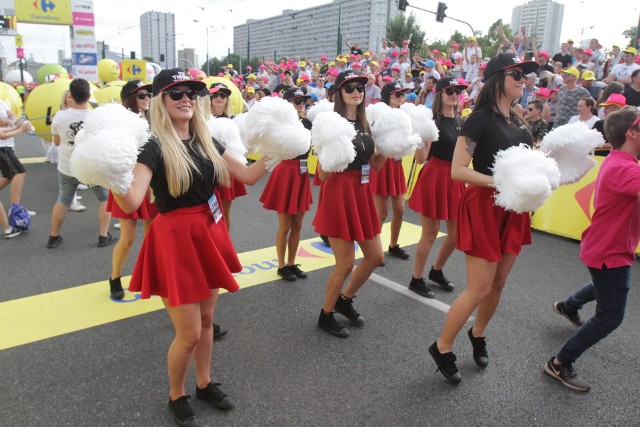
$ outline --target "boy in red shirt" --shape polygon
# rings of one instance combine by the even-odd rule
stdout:
[[[564,345],[558,354],[550,359],[544,367],[544,371],[570,389],[585,392],[590,389],[590,385],[577,377],[572,365],[584,352],[615,330],[623,321],[630,284],[630,270],[640,238],[640,167],[637,160],[640,155],[640,111],[631,107],[626,107],[609,115],[605,122],[605,132],[614,149],[603,162],[596,181],[594,203],[595,209],[591,224],[582,234],[580,259],[589,269],[593,281],[564,301],[555,303],[554,310],[568,319],[575,325],[580,327]],[[583,324],[578,313],[583,304],[596,300],[596,314]]]

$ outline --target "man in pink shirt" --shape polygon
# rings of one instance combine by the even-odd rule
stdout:
[[[605,122],[605,132],[613,148],[602,164],[596,182],[594,201],[595,209],[591,224],[582,234],[580,259],[588,267],[593,281],[564,301],[554,303],[554,310],[579,328],[556,355],[544,365],[544,371],[570,389],[585,392],[590,389],[590,384],[578,378],[572,365],[583,353],[619,327],[623,320],[630,283],[630,268],[635,259],[635,251],[640,240],[640,167],[637,160],[640,155],[640,112],[632,107],[626,107],[609,115]],[[578,311],[585,303],[596,300],[596,314],[586,322],[581,321]]]

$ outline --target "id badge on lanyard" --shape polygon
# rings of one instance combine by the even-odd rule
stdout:
[[[299,170],[300,170],[300,174],[307,174],[308,172],[308,160],[306,159],[300,159]]]
[[[208,201],[209,206],[214,220],[216,224],[219,222],[223,215],[222,211],[217,198],[216,194],[214,193],[210,198]]]
[[[367,162],[367,164],[363,164],[361,168],[361,184],[364,184],[369,183],[370,175],[370,166]]]

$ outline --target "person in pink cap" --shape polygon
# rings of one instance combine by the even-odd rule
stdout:
[[[410,57],[410,47],[409,49],[410,40],[404,40],[403,39],[401,53],[404,49],[405,50],[407,51],[405,53],[407,57]]]
[[[320,66],[319,73],[325,75],[326,75],[327,72],[329,68],[327,55],[322,55],[320,58]]]
[[[551,91],[544,87],[540,87],[534,94],[534,100],[541,101],[543,106],[542,111],[540,115],[542,119],[546,122],[548,127],[552,126],[552,113],[551,108],[548,102],[551,96]]]
[[[397,64],[396,64],[391,67],[391,78],[393,82],[398,81],[401,77],[402,72],[402,68]]]
[[[399,55],[399,50],[392,50],[390,53],[390,55],[391,63],[394,64],[397,62]]]
[[[449,45],[449,52],[447,56],[447,59],[449,59],[457,63],[457,62],[461,61],[462,57],[462,53],[458,50],[460,49],[460,45],[452,40],[450,40]]]
[[[351,64],[351,69],[354,71],[359,73],[362,72],[362,64],[359,62],[355,62]]]
[[[535,56],[536,60],[540,65],[540,66],[537,72],[538,76],[540,76],[540,73],[545,70],[554,73],[554,71],[553,67],[549,62],[549,53],[545,50],[543,50],[538,52]]]
[[[595,72],[596,65],[590,61],[593,55],[593,51],[589,48],[585,48],[582,52],[580,56],[580,61],[574,65],[576,68],[582,72],[586,71],[590,71]]]

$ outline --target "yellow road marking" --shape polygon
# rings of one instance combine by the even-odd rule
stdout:
[[[161,309],[163,305],[160,299],[155,297],[145,300],[139,299],[139,294],[126,292],[124,302],[114,302],[108,296],[108,281],[102,281],[4,302],[0,303],[0,350],[22,345],[140,315]],[[276,270],[278,265],[275,246],[238,254],[244,268],[235,276],[242,289],[278,280]],[[334,258],[329,249],[321,243],[319,237],[302,241],[296,258],[305,271],[313,271],[334,265]],[[399,241],[401,247],[416,244],[420,238],[421,227],[404,221]],[[384,226],[381,236],[384,249],[389,246],[390,226],[388,222]],[[131,276],[123,277],[123,286],[127,286]],[[358,249],[355,258],[361,258],[362,254]]]
[[[26,164],[44,163],[47,162],[47,158],[45,157],[31,157],[29,158],[21,158],[19,159],[21,163]]]

